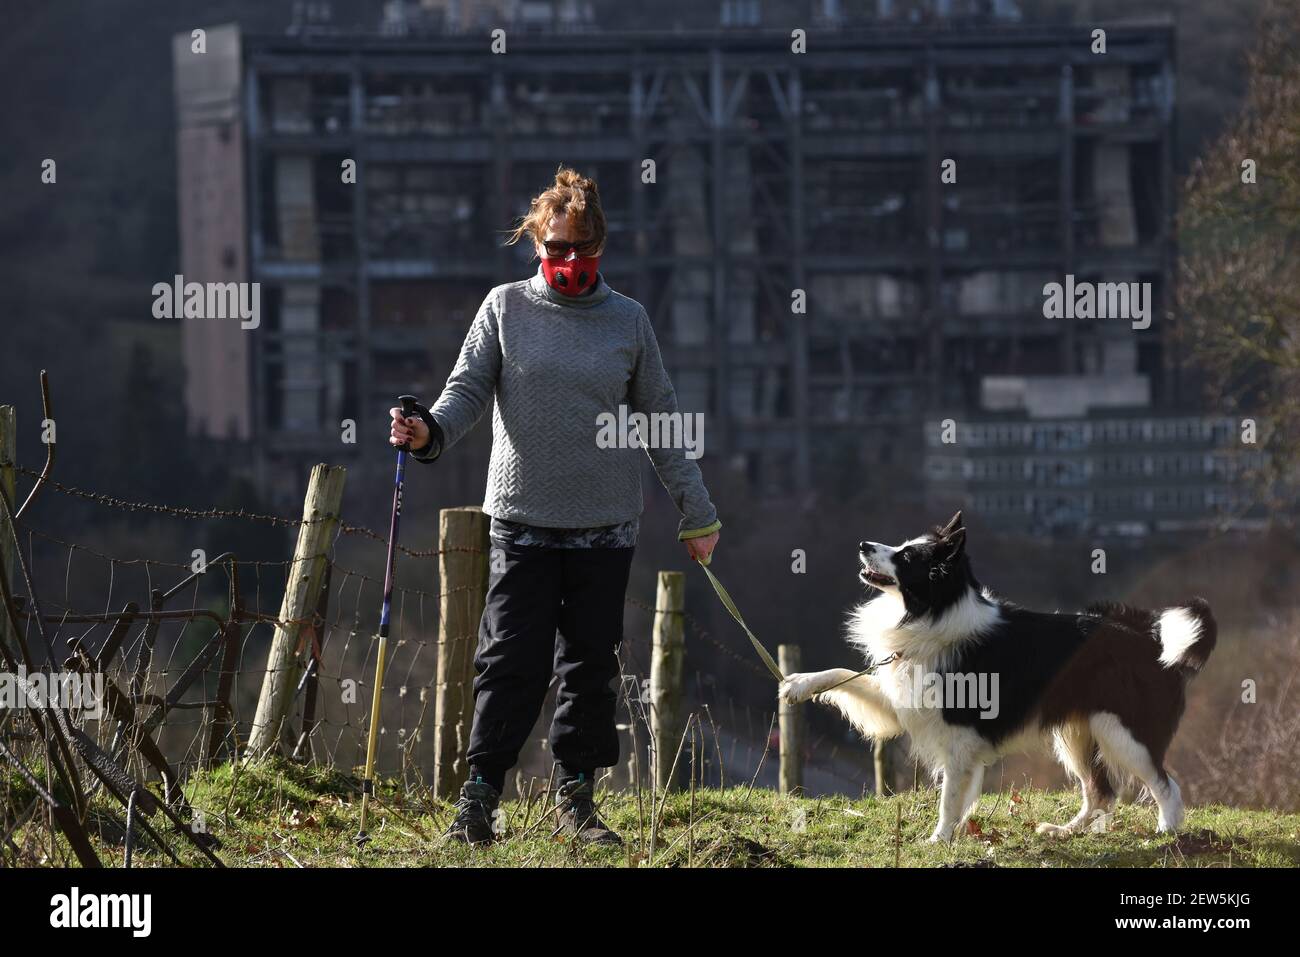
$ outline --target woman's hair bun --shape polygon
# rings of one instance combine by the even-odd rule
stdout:
[[[555,187],[575,188],[598,195],[598,187],[594,180],[581,174],[575,169],[561,165],[557,170],[555,178]]]

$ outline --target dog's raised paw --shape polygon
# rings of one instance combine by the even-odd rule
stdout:
[[[813,692],[812,683],[809,679],[810,676],[803,674],[793,674],[786,677],[778,689],[778,699],[787,704],[796,704],[807,700],[812,697]]]

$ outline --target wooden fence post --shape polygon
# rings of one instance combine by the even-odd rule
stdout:
[[[319,690],[322,645],[328,625],[328,610],[333,564],[327,563],[312,628],[311,643],[304,651],[310,656],[302,681],[303,687],[302,728],[291,755],[296,760],[306,760],[312,756],[311,736],[317,724],[316,709]]]
[[[885,797],[894,790],[892,777],[894,761],[894,741],[877,739],[873,742],[873,751],[875,783],[875,792],[878,797]]]
[[[653,762],[655,787],[662,789],[675,788],[680,782],[672,780],[672,766],[684,727],[682,695],[682,680],[684,657],[684,573],[677,571],[659,571],[658,576],[653,629],[650,685]]]
[[[16,500],[16,411],[14,405],[0,405],[0,486],[11,505],[12,510],[16,511],[20,504]],[[0,561],[11,585],[15,582],[16,549],[17,545],[15,534],[7,519],[0,517]],[[7,614],[0,610],[0,645],[10,648],[17,648],[17,643]]]
[[[275,633],[268,655],[265,675],[247,748],[248,755],[254,758],[279,746],[281,730],[289,712],[306,655],[299,651],[301,623],[311,619],[318,603],[329,550],[338,522],[346,474],[345,468],[318,464],[312,470],[292,566],[289,572]]]
[[[779,707],[779,743],[780,749],[779,786],[782,793],[789,794],[801,789],[803,785],[803,760],[802,750],[803,738],[801,722],[802,710],[801,704],[791,704],[783,701]],[[780,644],[778,648],[778,665],[781,672],[786,675],[797,673],[801,667],[800,646],[791,644]]]
[[[473,714],[474,655],[488,587],[490,559],[489,516],[478,507],[442,508],[439,518],[440,629],[436,667],[434,737],[434,791],[440,798],[456,797],[469,772],[466,757]]]

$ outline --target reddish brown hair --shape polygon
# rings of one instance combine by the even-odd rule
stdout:
[[[581,239],[597,243],[602,250],[606,241],[607,229],[596,181],[562,165],[557,170],[553,185],[532,199],[528,214],[521,219],[506,241],[507,245],[515,244],[527,234],[535,243],[543,240],[552,218],[566,215],[577,225]]]

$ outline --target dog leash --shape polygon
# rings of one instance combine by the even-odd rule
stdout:
[[[874,662],[866,668],[824,689],[821,693],[831,690],[865,675],[874,673],[877,669],[893,662],[901,657],[900,653],[895,652],[879,662]]]
[[[704,571],[718,597],[732,617],[744,630],[755,650],[769,671],[779,683],[784,682],[785,678],[775,661],[747,625],[729,593],[708,567],[709,560],[701,560],[696,557],[696,562]],[[828,691],[875,671],[879,668],[898,659],[900,655],[896,652],[879,662],[874,662],[866,668],[823,690]]]
[[[696,557],[696,561],[706,574],[715,592],[729,613],[744,630],[755,650],[769,671],[779,683],[784,682],[785,677],[776,663],[751,630],[746,623],[728,592],[708,567],[707,562]]]

